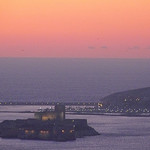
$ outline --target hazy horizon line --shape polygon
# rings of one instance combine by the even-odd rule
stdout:
[[[149,60],[150,58],[127,58],[113,57],[109,57],[105,58],[101,57],[94,57],[96,58],[90,57],[0,57],[0,59],[5,59],[3,58],[9,59],[7,58],[12,59],[114,59],[129,60]]]

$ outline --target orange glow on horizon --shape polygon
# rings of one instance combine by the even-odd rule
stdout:
[[[106,58],[110,57],[129,58],[149,58],[150,54],[150,29],[149,31],[150,23],[150,0],[124,0],[126,1],[118,0],[53,0],[0,0],[0,21],[1,19],[0,28],[0,57],[93,57]]]

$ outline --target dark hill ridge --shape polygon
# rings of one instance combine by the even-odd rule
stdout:
[[[125,109],[130,109],[128,108],[137,109],[149,109],[150,111],[150,87],[145,87],[147,88],[144,88],[132,90],[121,92],[115,93],[103,98],[102,101],[106,107],[110,107],[112,108],[117,107]]]

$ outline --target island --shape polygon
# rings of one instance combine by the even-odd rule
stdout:
[[[0,123],[0,137],[5,138],[16,138],[23,139],[42,140],[63,141],[67,141],[76,140],[76,138],[81,138],[85,136],[93,136],[100,135],[96,130],[88,125],[86,119],[66,119],[65,116],[65,105],[60,104],[55,106],[55,110],[53,111],[52,111],[48,109],[42,110],[42,109],[37,112],[34,114],[34,118],[28,119],[7,120],[4,120],[4,121]]]

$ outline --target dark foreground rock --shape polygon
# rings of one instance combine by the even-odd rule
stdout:
[[[1,123],[0,124],[0,137],[5,138],[14,138],[25,139],[44,140],[63,141],[77,140],[76,139],[76,138],[80,138],[86,136],[92,136],[99,135],[99,133],[92,128],[93,127],[88,126],[87,121],[86,119],[66,119],[63,121],[53,121],[49,120],[45,121],[33,119],[27,119],[25,120],[19,119],[15,120],[6,120]]]

